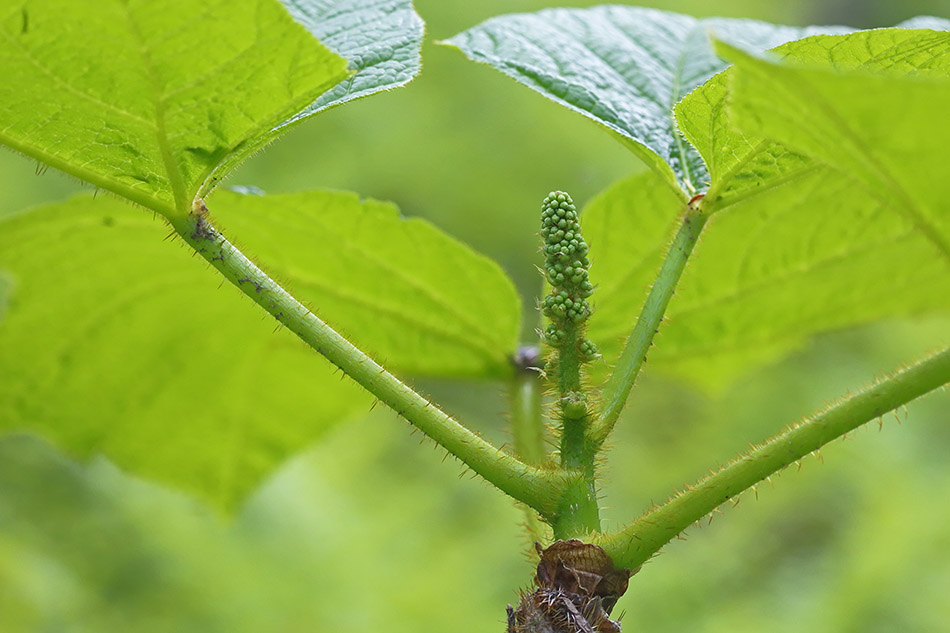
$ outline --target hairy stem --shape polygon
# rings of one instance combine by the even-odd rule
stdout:
[[[707,214],[688,206],[682,221],[645,303],[615,368],[602,394],[600,415],[589,431],[590,441],[598,447],[606,440],[616,423],[645,360],[672,296],[700,234],[708,218]]]
[[[565,334],[562,343],[558,346],[557,361],[554,368],[556,382],[558,386],[561,427],[560,452],[562,468],[583,472],[583,479],[573,482],[566,491],[553,525],[555,538],[564,540],[600,530],[599,506],[597,501],[595,464],[596,448],[587,440],[587,432],[590,416],[582,386],[581,369],[584,359],[578,348],[584,340],[581,325],[569,323],[562,326]]]
[[[559,404],[562,429],[560,445],[561,464],[565,469],[582,470],[592,466],[592,456],[589,452],[586,440],[586,431],[589,415],[583,393],[581,374],[583,360],[578,349],[582,338],[582,329],[578,324],[568,323],[563,326],[564,337],[557,349],[557,360],[554,370],[554,377],[561,400]]]
[[[533,508],[544,516],[551,516],[556,510],[556,504],[568,482],[563,473],[530,466],[491,444],[456,421],[387,371],[317,317],[246,257],[211,225],[204,204],[199,200],[191,214],[174,223],[175,230],[188,244],[242,292],[359,384],[492,484],[515,499]]]
[[[714,474],[707,476],[658,508],[644,515],[619,533],[604,537],[598,542],[618,566],[636,568],[681,532],[719,506],[796,461],[816,451],[829,442],[876,418],[950,382],[950,347],[834,405],[818,415],[797,424],[738,458]]]
[[[550,351],[546,375],[554,381],[557,389],[559,419],[561,423],[560,453],[562,469],[580,472],[584,478],[571,484],[562,499],[552,525],[557,538],[567,538],[599,530],[600,526],[595,480],[595,462],[596,449],[588,440],[587,428],[591,417],[591,409],[583,382],[583,366],[596,356],[596,347],[584,335],[585,325],[592,311],[588,300],[594,290],[588,275],[590,263],[587,245],[582,236],[576,208],[568,193],[557,191],[549,194],[542,203],[541,234],[544,241],[545,275],[552,291],[542,301],[542,313],[551,320],[542,336]]]

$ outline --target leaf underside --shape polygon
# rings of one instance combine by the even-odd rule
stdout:
[[[944,262],[950,262],[950,204],[937,188],[945,175],[946,148],[950,140],[946,114],[950,109],[950,33],[943,31],[915,31],[881,30],[799,43],[785,48],[782,60],[758,58],[733,48],[725,49],[737,63],[732,79],[732,115],[735,124],[746,133],[770,138],[851,176],[864,190],[903,216],[939,253]],[[860,71],[867,69],[878,71],[872,75]]]
[[[733,71],[729,69],[714,77],[685,97],[675,108],[678,127],[702,156],[709,171],[712,184],[710,195],[703,203],[708,212],[717,212],[750,195],[761,195],[774,187],[781,187],[817,168],[814,158],[793,150],[773,139],[737,128],[728,108],[729,86]],[[933,56],[939,54],[932,38],[941,39],[940,34],[911,31],[902,28],[871,31],[854,35],[855,41],[871,38],[875,41],[858,54],[853,54],[835,45],[843,38],[819,36],[785,44],[770,51],[770,56],[794,58],[802,55],[801,62],[819,65],[823,57],[838,71],[862,71],[919,76],[946,76],[946,66],[934,63]],[[929,24],[932,28],[950,29],[950,21],[918,18],[900,25]],[[828,60],[828,52],[833,52],[834,60]]]
[[[83,196],[18,215],[0,224],[0,267],[14,286],[7,313],[0,330],[0,432],[38,432],[74,455],[103,454],[130,471],[187,489],[226,509],[232,507],[288,454],[312,442],[328,428],[369,407],[370,399],[351,383],[341,382],[331,366],[287,332],[275,332],[237,291],[220,287],[220,279],[175,242],[163,240],[169,233],[162,223],[119,201]]]
[[[324,47],[291,18],[276,0],[236,0],[198,4],[185,0],[171,0],[161,3],[109,0],[97,3],[95,11],[70,0],[29,0],[0,9],[0,66],[5,70],[0,90],[0,142],[77,177],[171,217],[189,212],[193,198],[220,164],[240,159],[271,135],[271,130],[348,75],[345,61]]]
[[[229,508],[279,461],[370,402],[368,397],[285,331],[277,333],[230,288],[218,290],[220,279],[187,257],[158,222],[118,202],[81,197],[5,219],[0,236],[0,430],[39,430],[64,448],[83,455],[101,452],[134,472],[187,488]],[[172,219],[189,213],[194,197],[204,196],[238,163],[289,126],[323,109],[403,84],[418,73],[422,25],[409,0],[287,0],[239,0],[205,3],[106,0],[92,10],[67,0],[25,0],[0,9],[0,143]],[[213,197],[216,215],[249,234],[246,242],[326,315],[347,323],[354,335],[401,371],[482,377],[503,375],[517,335],[518,303],[510,284],[498,267],[424,223],[399,219],[396,208],[347,194],[314,193],[263,198],[224,193]],[[457,279],[419,253],[420,269],[409,267],[409,253],[430,247],[483,292],[463,294]]]
[[[714,53],[710,35],[752,50],[763,50],[813,34],[847,32],[845,27],[786,27],[750,20],[719,18],[699,19],[684,15],[644,8],[606,5],[587,9],[554,9],[496,17],[451,38],[446,43],[462,50],[471,59],[488,64],[523,84],[606,127],[686,198],[706,188],[709,177],[700,155],[678,134],[671,109],[681,98],[728,65]]]
[[[280,0],[292,16],[333,52],[345,58],[354,74],[320,96],[314,103],[290,119],[289,123],[352,100],[404,85],[419,73],[421,66],[421,48],[425,25],[413,9],[411,0]]]
[[[950,265],[946,238],[950,208],[928,188],[939,179],[947,128],[940,113],[947,111],[948,32],[885,29],[840,36],[815,36],[780,46],[764,60],[731,46],[727,50],[747,61],[713,78],[684,99],[675,109],[679,124],[710,166],[714,193],[702,203],[713,216],[680,285],[649,361],[651,366],[712,388],[727,385],[731,378],[791,350],[812,334],[882,319],[946,312],[950,306]],[[633,324],[683,205],[649,175],[640,175],[609,190],[585,209],[585,227],[596,262],[591,275],[600,285],[591,334],[604,351],[607,366],[617,357],[623,337]],[[844,92],[827,98],[788,77],[797,72],[823,78],[829,91],[856,82],[849,98],[863,102],[864,118],[854,119]],[[808,64],[811,70],[788,68],[786,74],[771,72],[776,65]],[[729,90],[737,84],[744,102]],[[739,113],[731,112],[729,102],[739,105]]]

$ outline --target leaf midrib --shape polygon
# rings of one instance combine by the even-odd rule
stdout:
[[[175,202],[176,210],[184,216],[190,209],[189,195],[186,190],[183,176],[175,160],[170,147],[166,130],[165,111],[166,106],[163,95],[162,86],[154,67],[150,53],[145,44],[145,40],[137,26],[128,3],[122,3],[129,29],[139,43],[139,52],[153,90],[152,97],[155,116],[155,132],[156,140],[163,162]]]

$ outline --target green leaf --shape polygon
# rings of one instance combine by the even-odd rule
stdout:
[[[704,189],[709,177],[698,153],[684,141],[676,131],[672,108],[682,97],[728,65],[713,52],[709,34],[711,30],[719,38],[757,51],[818,32],[841,32],[847,30],[839,27],[784,27],[755,21],[718,18],[697,19],[690,16],[635,7],[601,6],[588,9],[552,9],[530,14],[517,14],[493,18],[446,41],[473,59],[490,65],[553,100],[605,126],[685,197]]]
[[[509,358],[517,346],[520,329],[520,300],[512,283],[498,265],[420,219],[403,219],[394,205],[373,200],[360,200],[355,194],[317,191],[282,195],[257,196],[221,191],[210,202],[212,212],[231,233],[241,237],[240,247],[255,258],[305,304],[316,306],[318,315],[391,370],[418,375],[482,378],[499,378],[510,374]]]
[[[188,212],[199,189],[208,190],[219,177],[211,174],[222,162],[231,166],[274,135],[272,130],[347,76],[345,61],[324,47],[291,18],[277,0],[235,0],[225,3],[197,3],[190,0],[170,0],[160,3],[120,0],[97,1],[95,8],[69,0],[26,0],[7,4],[0,12],[0,66],[5,72],[0,88],[0,142],[52,166],[170,217]]]
[[[220,288],[220,279],[170,240],[165,226],[119,201],[82,196],[0,221],[0,279],[14,288],[0,334],[0,431],[35,430],[80,456],[102,452],[127,469],[197,492],[224,507],[232,506],[283,458],[308,444],[330,426],[369,406],[369,396],[334,372],[330,366],[287,331],[276,333],[234,288]],[[343,193],[317,192],[265,197],[221,191],[212,198],[213,210],[263,262],[333,325],[343,324],[346,333],[398,372],[445,376],[500,377],[510,372],[508,357],[518,343],[520,300],[501,268],[421,220],[403,220],[394,206]]]
[[[9,296],[12,290],[12,281],[0,271],[0,323],[2,323],[4,317],[8,306]]]
[[[164,224],[120,201],[82,197],[13,216],[0,222],[0,268],[14,286],[0,331],[0,432],[33,431],[82,457],[102,453],[136,473],[195,492],[221,507],[231,507],[277,464],[355,412],[367,409],[371,399],[351,382],[342,381],[329,364],[286,331],[276,332],[233,288],[220,288],[220,278],[172,240]]]
[[[864,194],[856,182],[828,169],[815,171],[778,190],[779,195],[749,197],[711,218],[683,276],[648,361],[648,366],[710,389],[722,387],[738,375],[799,345],[808,335],[883,319],[950,311],[950,268],[931,242],[909,220]],[[593,200],[582,212],[582,226],[591,249],[591,279],[598,285],[588,333],[606,357],[601,372],[616,360],[657,272],[683,204],[653,173],[644,173],[620,182]]]
[[[950,202],[934,190],[945,176],[946,149],[950,141],[950,128],[945,117],[950,108],[950,32],[879,30],[832,38],[817,38],[788,49],[784,60],[762,59],[723,44],[722,50],[737,62],[732,84],[735,123],[748,133],[765,136],[851,175],[876,197],[887,202],[909,222],[946,261],[950,261]],[[865,60],[882,59],[874,76],[862,71]]]
[[[349,101],[404,85],[419,73],[421,66],[420,54],[424,30],[423,22],[413,9],[411,0],[281,0],[293,17],[330,49],[347,60],[354,75],[338,84],[318,98],[313,104],[291,119],[288,123]]]
[[[778,187],[793,180],[815,168],[815,161],[772,140],[738,130],[729,119],[727,105],[729,81],[733,71],[729,69],[714,77],[685,97],[675,108],[677,124],[684,135],[702,156],[709,171],[711,183],[704,207],[709,212],[718,211],[751,194],[761,194],[770,188]],[[835,47],[838,37],[818,36],[785,44],[771,50],[778,58],[789,56],[792,60],[802,54],[801,62],[820,63],[822,57],[831,54],[838,69],[861,69],[876,72],[896,73],[895,62],[912,63],[916,36],[912,31],[893,30],[873,32],[877,45],[867,47],[861,55],[852,55],[845,49]],[[901,24],[905,28],[921,25],[936,29],[950,29],[950,22],[934,18],[919,17]],[[943,72],[934,65],[928,69],[920,68],[917,72]]]
[[[709,174],[709,184],[703,207],[709,214],[720,211],[750,195],[764,195],[774,188],[779,188],[816,169],[814,161],[775,142],[752,135],[746,135],[734,128],[727,115],[728,84],[729,68],[692,92],[676,105],[675,114],[678,127],[703,158]]]

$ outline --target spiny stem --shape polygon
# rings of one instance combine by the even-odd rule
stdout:
[[[684,530],[719,506],[796,461],[816,451],[829,442],[927,393],[950,383],[950,347],[842,401],[813,417],[795,425],[727,465],[714,474],[704,478],[660,507],[648,513],[620,532],[597,540],[618,566],[633,568],[641,564]]]
[[[584,481],[575,482],[568,490],[553,524],[556,538],[564,538],[598,530],[600,525],[595,485],[594,460],[596,452],[586,438],[591,407],[584,389],[582,367],[596,356],[596,347],[582,334],[591,309],[587,299],[594,291],[588,277],[589,266],[588,247],[581,234],[577,211],[569,195],[563,192],[553,192],[546,197],[542,206],[541,235],[544,241],[545,274],[552,291],[542,302],[542,312],[551,321],[542,336],[550,351],[546,375],[553,379],[558,391],[558,408],[561,425],[560,452],[562,468],[583,473]]]
[[[601,396],[602,405],[599,417],[589,430],[589,437],[592,444],[599,447],[606,440],[616,423],[642,367],[672,296],[700,234],[709,216],[689,205],[640,314],[614,370]]]
[[[359,384],[492,484],[515,499],[528,505],[544,516],[551,516],[557,511],[556,503],[570,479],[563,473],[530,466],[491,444],[456,421],[387,371],[317,317],[246,257],[211,225],[206,208],[199,199],[192,213],[174,222],[174,229],[188,244],[242,292]]]

